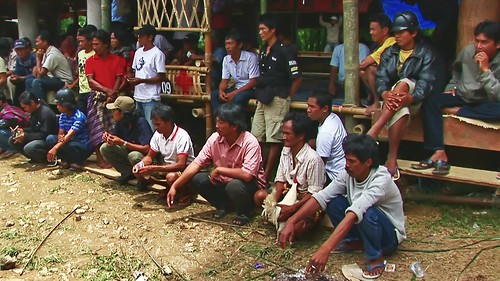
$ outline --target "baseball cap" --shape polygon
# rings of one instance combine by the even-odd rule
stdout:
[[[338,20],[338,17],[334,15],[333,14],[330,18],[330,20]]]
[[[25,40],[21,39],[17,39],[14,44],[13,50],[14,49],[24,48],[27,47],[27,42]]]
[[[110,103],[106,104],[106,108],[110,110],[117,109],[118,109],[124,112],[132,112],[134,108],[134,100],[131,98],[127,96],[120,96],[113,102],[115,103]]]
[[[136,35],[151,35],[155,36],[156,34],[156,28],[150,24],[146,24],[141,27],[141,28],[136,31]]]

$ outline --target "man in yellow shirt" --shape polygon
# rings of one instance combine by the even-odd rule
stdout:
[[[391,36],[390,32],[392,23],[387,15],[383,14],[375,14],[370,19],[370,34],[374,42],[378,44],[378,47],[360,63],[360,75],[365,85],[369,92],[369,97],[367,98],[373,102],[365,111],[365,115],[371,115],[371,113],[379,109],[380,105],[380,99],[377,94],[375,82],[376,74],[382,53],[389,47],[395,43],[395,38]]]

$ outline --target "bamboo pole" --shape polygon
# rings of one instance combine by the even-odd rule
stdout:
[[[359,27],[358,14],[358,0],[343,0],[343,24],[344,46],[345,76],[345,103],[348,104],[359,105],[359,91],[360,87],[359,82],[359,35],[358,31]],[[346,129],[350,132],[357,125],[352,116],[348,116],[345,120]]]
[[[211,96],[211,70],[210,72],[212,61],[212,54],[213,48],[212,43],[213,45],[210,29],[204,33],[205,45],[205,64],[209,71],[207,73],[205,78],[206,88],[206,95]],[[205,113],[206,135],[207,140],[212,133],[213,131],[212,113],[211,102],[209,100],[204,101]],[[209,20],[211,17],[210,8],[205,11],[207,13]]]
[[[102,26],[101,26],[103,30],[110,31],[111,19],[111,12],[110,1],[112,0],[101,0],[101,22]]]

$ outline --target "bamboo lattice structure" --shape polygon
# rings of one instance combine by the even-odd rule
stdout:
[[[202,32],[210,32],[210,27],[209,14],[210,0],[137,0],[138,14],[138,23],[139,27],[145,24],[150,24],[156,27],[160,31],[179,31]],[[202,10],[198,8],[202,6]]]

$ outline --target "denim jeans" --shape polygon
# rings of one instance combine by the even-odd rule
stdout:
[[[32,92],[40,99],[46,101],[47,92],[52,91],[57,91],[63,88],[65,84],[63,81],[56,77],[50,77],[45,77],[40,78],[30,77],[25,80],[26,90]]]
[[[208,177],[210,173],[204,172],[200,172],[192,178],[191,183],[194,191],[201,195],[203,197],[213,206],[217,209],[231,210],[231,209],[235,208],[237,213],[251,217],[254,206],[253,196],[258,188],[255,182],[248,183],[238,179],[234,179],[226,184],[213,185]]]
[[[86,145],[76,141],[70,141],[58,150],[57,156],[61,161],[71,163],[81,164],[91,155],[93,151]],[[47,145],[50,149],[57,143],[57,135],[49,135],[46,140]]]
[[[18,152],[22,154],[26,157],[37,163],[45,163],[47,162],[46,158],[48,150],[47,144],[46,144],[45,140],[34,140],[30,142],[26,143],[14,144],[12,136],[9,140],[9,144],[11,144]]]
[[[143,114],[150,126],[153,132],[155,131],[153,123],[151,119],[151,113],[153,109],[156,105],[160,103],[161,102],[157,101],[151,100],[153,101],[146,102],[142,102],[136,101],[136,105],[138,110],[143,113]]]
[[[443,119],[441,109],[449,107],[461,107],[457,114],[459,116],[487,121],[500,121],[500,102],[492,103],[474,103],[476,104],[466,103],[460,96],[444,93],[437,94],[430,95],[425,99],[421,110],[422,110],[424,121],[424,148],[432,151],[444,149],[444,138]]]
[[[248,91],[244,91],[239,93],[235,95],[232,102],[238,105],[244,110],[247,105],[249,100],[254,97],[254,93],[253,89]],[[226,103],[219,99],[219,91],[220,90],[216,89],[211,92],[211,99],[212,109],[214,113],[215,113],[220,105]],[[228,93],[236,89],[233,87],[228,89],[224,92]]]
[[[9,138],[10,138],[12,134],[10,130],[11,129],[0,129],[0,148],[4,149],[7,152],[15,153],[17,152],[16,148],[9,143]]]
[[[372,205],[363,216],[363,220],[358,224],[354,224],[348,233],[344,238],[345,241],[359,240],[363,243],[365,258],[369,260],[377,259],[382,255],[390,254],[396,251],[398,246],[398,240],[395,232],[395,228],[385,215],[377,208]],[[327,204],[326,211],[333,225],[336,226],[344,219],[346,209],[350,206],[347,200],[344,196],[338,196]]]

